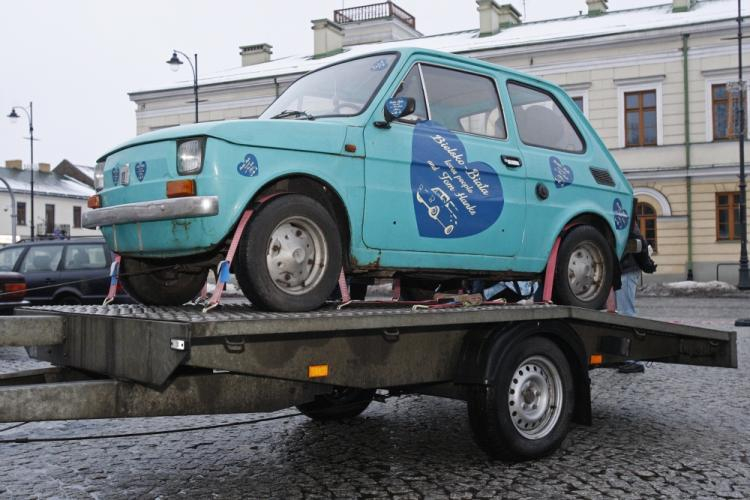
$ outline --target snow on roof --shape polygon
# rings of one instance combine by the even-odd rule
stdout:
[[[94,190],[83,184],[73,179],[59,175],[53,172],[42,172],[35,169],[34,174],[34,191],[35,195],[45,195],[63,197],[87,198],[94,193]],[[0,167],[0,177],[6,180],[15,193],[30,193],[30,169],[23,170],[11,168]],[[6,192],[5,185],[0,182],[0,192]]]
[[[423,48],[457,53],[551,42],[557,42],[592,37],[661,29],[735,19],[737,11],[735,0],[699,0],[691,10],[684,12],[672,12],[672,3],[661,5],[608,12],[603,15],[590,17],[586,15],[526,23],[504,29],[495,35],[480,37],[477,29],[395,41],[349,46],[340,54],[318,59],[309,56],[290,56],[255,65],[233,68],[200,78],[200,84],[205,85],[304,73],[341,60],[375,51],[409,47]],[[181,84],[140,91],[135,93],[181,88]],[[743,16],[750,12],[750,7],[743,7]]]

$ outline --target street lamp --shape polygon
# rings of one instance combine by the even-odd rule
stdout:
[[[22,110],[27,116],[29,123],[30,156],[30,194],[31,214],[30,235],[33,242],[35,238],[34,200],[34,153],[33,102],[30,102],[28,108],[17,106],[12,107],[11,112],[7,115],[14,124],[20,116],[16,110]]]
[[[182,55],[187,60],[191,67],[193,74],[193,86],[195,109],[195,123],[199,122],[198,115],[198,69],[197,52],[194,56],[194,65],[191,61],[188,55],[180,51],[174,49],[171,58],[167,62],[170,66],[172,71],[177,72],[183,63],[178,56],[178,54]]]
[[[739,165],[740,169],[739,178],[740,204],[739,203],[740,217],[740,233],[741,241],[739,267],[739,275],[738,288],[741,290],[750,290],[750,273],[748,267],[747,239],[746,192],[744,147],[746,130],[745,117],[746,112],[745,107],[745,83],[743,80],[742,44],[743,40],[742,27],[742,23],[741,0],[738,0],[738,15],[737,19],[738,29],[738,33],[737,38],[738,42],[739,92],[739,109],[740,121],[739,146]]]

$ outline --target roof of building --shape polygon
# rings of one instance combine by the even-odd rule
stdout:
[[[93,189],[78,181],[54,172],[46,172],[35,170],[34,171],[34,189],[35,195],[43,195],[59,197],[80,198],[87,198],[94,193]],[[6,180],[15,194],[21,193],[25,194],[30,192],[30,171],[27,167],[23,170],[12,168],[0,167],[0,177]],[[0,183],[0,193],[6,190],[4,184]]]
[[[737,14],[737,4],[735,0],[700,0],[687,12],[672,12],[672,3],[661,5],[608,12],[597,16],[582,15],[557,19],[524,23],[504,29],[494,35],[480,37],[478,29],[386,42],[347,46],[340,54],[316,59],[310,55],[285,57],[254,65],[234,68],[201,77],[198,83],[205,85],[304,73],[335,62],[378,50],[400,47],[416,47],[458,53],[507,48],[543,43],[568,41],[594,37],[639,32],[731,20],[735,19]],[[139,91],[132,94],[192,86],[192,82],[174,85]],[[750,14],[750,7],[745,6],[742,11],[744,16]]]

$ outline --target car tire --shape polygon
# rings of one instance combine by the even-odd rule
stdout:
[[[245,229],[241,238],[234,267],[239,285],[246,297],[257,307],[264,310],[293,312],[314,310],[322,305],[335,289],[342,264],[342,247],[338,228],[331,214],[318,202],[304,195],[290,194],[272,199],[264,204],[252,218]]]
[[[568,433],[575,403],[575,390],[570,366],[565,356],[557,345],[546,337],[534,336],[521,341],[512,346],[499,362],[497,371],[489,384],[473,390],[468,402],[468,408],[470,424],[476,443],[493,458],[509,461],[521,461],[539,458],[549,454],[558,448]]]
[[[73,306],[78,305],[83,305],[83,300],[79,296],[72,293],[64,293],[54,298],[54,305],[69,305]]]
[[[567,305],[593,309],[600,309],[604,307],[612,286],[613,281],[615,261],[611,247],[603,235],[595,228],[589,225],[579,225],[569,231],[562,241],[557,258],[553,290],[554,302],[561,305]]]
[[[317,421],[332,421],[356,417],[364,411],[372,401],[375,391],[350,388],[345,388],[341,389],[335,389],[333,393],[317,396],[313,401],[296,406],[301,413],[310,418]]]
[[[164,269],[164,264],[156,264],[136,259],[123,257],[120,264],[121,282],[126,292],[136,301],[146,305],[169,306],[181,305],[195,298],[200,292],[206,281],[208,269],[204,269],[194,272],[178,271],[171,268]]]

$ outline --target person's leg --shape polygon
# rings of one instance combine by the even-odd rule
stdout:
[[[616,291],[617,311],[620,314],[628,316],[636,316],[635,299],[636,289],[639,276],[639,272],[630,272],[622,275],[621,279],[622,283],[621,288]]]

